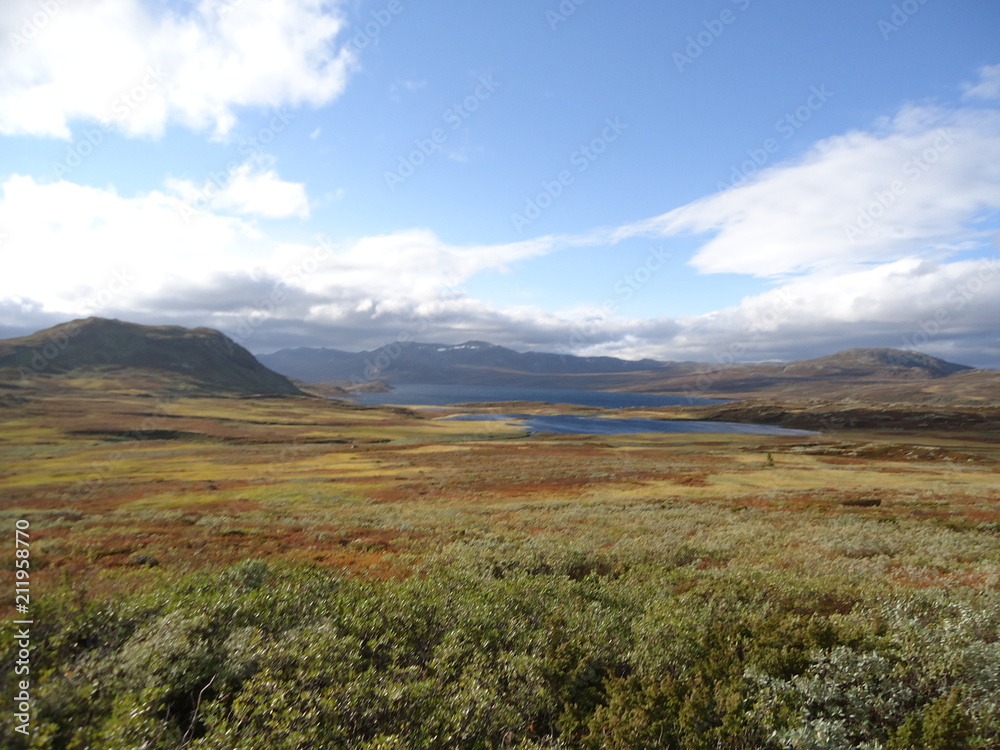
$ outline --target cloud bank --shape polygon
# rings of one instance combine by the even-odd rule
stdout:
[[[72,121],[109,123],[128,136],[159,137],[172,122],[222,138],[235,126],[240,109],[327,104],[344,91],[355,58],[351,50],[337,42],[345,26],[337,3],[320,0],[201,0],[190,5],[154,5],[136,0],[51,0],[45,4],[29,0],[7,0],[0,14],[0,70],[0,134],[70,139]]]

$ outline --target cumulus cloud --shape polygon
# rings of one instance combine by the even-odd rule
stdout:
[[[208,208],[218,212],[274,219],[295,216],[306,219],[309,215],[310,207],[305,186],[301,183],[293,183],[282,180],[273,169],[260,170],[252,161],[237,166],[231,171],[208,179],[199,185],[191,181],[170,178],[166,182],[166,187],[196,210]]]
[[[233,128],[241,107],[318,106],[332,101],[344,90],[355,56],[337,41],[345,26],[338,3],[325,0],[200,0],[190,5],[159,6],[140,0],[56,0],[41,4],[31,0],[9,0],[0,7],[0,71],[0,134],[71,138],[70,124],[75,120],[109,122],[129,136],[158,136],[173,122],[222,137]]]
[[[367,322],[374,327],[400,327],[402,321],[435,317],[460,327],[464,315],[469,325],[493,313],[467,298],[459,286],[479,272],[503,269],[520,260],[550,252],[556,245],[549,238],[495,245],[450,245],[425,228],[345,241],[288,242],[264,232],[251,220],[239,214],[261,215],[256,208],[284,192],[290,194],[279,213],[285,215],[307,210],[303,194],[271,172],[240,171],[233,183],[199,204],[208,192],[191,182],[171,180],[166,189],[124,197],[111,188],[84,186],[66,180],[46,184],[16,174],[0,186],[0,254],[5,272],[0,278],[0,299],[39,319],[58,313],[70,316],[124,312],[126,318],[156,313],[179,317],[196,313],[204,323],[230,322],[254,313],[276,319],[291,316],[315,325]]]
[[[994,322],[1000,318],[1000,259],[935,263],[913,257],[847,273],[803,277],[709,314],[682,318],[631,318],[598,308],[549,312],[530,306],[497,307],[467,296],[461,289],[445,289],[434,299],[382,307],[371,299],[358,302],[357,290],[343,289],[335,302],[301,290],[273,310],[262,293],[253,313],[244,308],[222,314],[216,306],[212,324],[240,338],[256,352],[292,346],[326,346],[350,350],[373,349],[399,339],[453,344],[479,338],[520,350],[532,349],[576,354],[705,362],[721,364],[737,361],[794,360],[858,346],[916,349],[959,362],[982,366],[1000,366],[1000,339]],[[209,297],[225,297],[221,290],[204,290],[205,310],[213,309]]]
[[[734,307],[681,321],[693,353],[708,361],[781,358],[789,359],[826,353],[850,346],[886,346],[948,355],[956,338],[978,333],[978,342],[973,348],[966,341],[959,361],[977,363],[1000,362],[1000,341],[996,340],[995,321],[1000,318],[1000,259],[988,258],[940,263],[919,258],[907,258],[841,273],[824,273],[800,277],[765,293],[746,298]]]
[[[896,117],[880,122],[870,131],[856,131],[822,141],[796,163],[777,165],[759,174],[750,184],[707,197],[654,218],[623,227],[612,234],[614,240],[632,236],[713,235],[693,256],[691,263],[705,273],[737,273],[769,277],[892,260],[916,254],[940,258],[982,243],[987,237],[978,220],[1000,208],[1000,111],[969,110],[950,111],[927,107],[905,107]]]
[[[196,268],[198,275],[227,272],[242,265],[241,253],[261,246],[262,234],[251,222],[206,211],[194,213],[180,197],[159,190],[125,198],[112,189],[83,186],[68,181],[40,184],[30,177],[14,175],[0,186],[0,223],[6,237],[1,249],[4,272],[0,279],[0,297],[21,297],[37,301],[45,310],[78,313],[93,309],[95,299],[113,286],[118,304],[140,306],[142,298],[174,280],[189,283]]]

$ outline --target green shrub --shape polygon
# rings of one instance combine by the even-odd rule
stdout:
[[[503,557],[495,545],[460,544],[406,580],[347,578],[324,569],[276,567],[250,561],[220,572],[153,584],[146,593],[128,598],[86,603],[69,590],[44,596],[37,618],[37,731],[34,748],[128,747],[242,750],[330,747],[361,748],[603,748],[766,749],[845,748],[939,750],[1000,747],[1000,609],[996,592],[886,591],[856,577],[791,576],[736,566],[718,569],[643,560],[621,567],[605,552],[589,554],[582,546],[537,542]],[[1,656],[9,660],[13,636],[0,631]],[[25,746],[3,725],[0,746]]]

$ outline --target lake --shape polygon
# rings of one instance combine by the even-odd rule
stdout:
[[[818,434],[811,431],[756,424],[689,420],[623,419],[592,417],[573,415],[552,415],[538,416],[527,414],[500,415],[492,414],[479,415],[470,414],[452,416],[445,419],[468,421],[519,421],[533,432],[540,432],[560,434],[583,434],[602,435],[648,433],[717,433],[767,435],[807,435]]]
[[[648,407],[720,404],[726,400],[652,394],[539,388],[430,385],[401,385],[387,393],[354,393],[358,403],[373,405],[445,406],[449,404],[519,402],[561,403],[611,409],[634,407]],[[625,419],[599,418],[574,415],[490,414],[468,414],[453,416],[448,419],[475,421],[519,421],[531,431],[562,434],[632,434],[645,432],[668,433],[733,433],[771,435],[794,435],[817,434],[809,431],[755,424],[685,420]]]
[[[411,405],[442,406],[450,404],[518,401],[572,404],[603,408],[649,407],[688,405],[707,405],[725,403],[725,400],[653,394],[612,392],[585,390],[511,387],[431,385],[401,385],[386,393],[358,393],[352,394],[359,403],[373,405]]]

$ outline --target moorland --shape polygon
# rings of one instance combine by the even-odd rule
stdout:
[[[0,378],[0,514],[11,535],[18,520],[30,522],[32,607],[32,737],[27,743],[5,710],[0,736],[3,747],[183,748],[992,748],[1000,742],[1000,402],[926,382],[914,400],[838,399],[769,390],[756,399],[718,405],[629,410],[644,418],[755,421],[816,430],[812,435],[675,434],[533,435],[515,422],[445,420],[472,410],[361,406],[257,375],[215,378],[153,362],[90,361],[54,366]],[[3,695],[13,695],[14,630],[2,629]],[[14,545],[4,543],[3,584],[13,591]],[[546,404],[532,411],[602,415],[602,410]],[[506,414],[524,405],[494,404],[479,410]],[[16,617],[5,596],[5,622]]]

